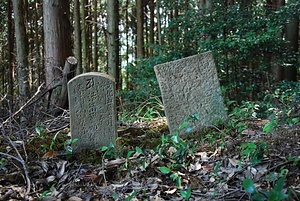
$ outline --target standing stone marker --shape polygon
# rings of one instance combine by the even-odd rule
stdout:
[[[169,129],[171,133],[178,131],[181,124],[185,121],[188,115],[198,114],[201,121],[196,121],[194,127],[193,131],[213,124],[216,119],[226,119],[227,117],[225,110],[219,82],[212,52],[207,52],[202,54],[201,54],[162,64],[155,66],[154,68],[159,84],[164,105],[164,110],[167,118]]]
[[[110,142],[114,143],[117,135],[116,128],[115,82],[113,78],[108,75],[99,73],[92,72],[79,75],[72,79],[68,82],[69,102],[71,125],[71,134],[73,139],[78,138],[77,142],[73,146],[75,152],[84,149],[100,149],[103,145],[107,146]]]

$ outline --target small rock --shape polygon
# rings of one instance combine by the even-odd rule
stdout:
[[[80,198],[75,196],[70,197],[67,201],[82,201],[84,200]]]
[[[47,196],[43,198],[42,201],[59,201],[61,200],[56,198],[56,197],[51,196]]]

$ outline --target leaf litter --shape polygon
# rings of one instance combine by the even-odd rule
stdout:
[[[158,201],[169,200],[248,200],[252,198],[249,192],[274,189],[282,187],[276,182],[282,175],[286,175],[286,180],[282,183],[284,192],[289,192],[291,200],[300,200],[300,178],[299,163],[300,141],[298,125],[291,127],[282,127],[266,135],[262,130],[266,120],[256,120],[240,134],[233,132],[213,141],[203,140],[203,132],[186,138],[183,142],[197,143],[193,152],[185,152],[175,145],[170,145],[160,153],[156,150],[157,144],[144,144],[142,140],[151,138],[155,141],[161,143],[161,134],[167,134],[166,120],[158,119],[150,123],[138,122],[131,124],[123,123],[119,130],[122,146],[118,157],[106,158],[100,150],[89,151],[82,153],[78,156],[74,154],[68,154],[66,141],[70,138],[68,117],[61,117],[65,123],[55,124],[56,120],[44,122],[44,134],[38,133],[33,129],[22,129],[12,125],[6,126],[2,131],[0,152],[7,155],[1,155],[0,166],[0,200],[67,200],[71,201],[88,200],[154,200]],[[24,168],[14,157],[24,160]],[[140,140],[130,144],[133,136]],[[29,184],[27,183],[24,171],[28,173]],[[29,185],[31,191],[25,192]],[[55,135],[56,142],[51,141]],[[263,141],[267,145],[265,149]],[[11,143],[7,139],[8,135]],[[63,140],[59,140],[62,135]],[[152,128],[156,129],[154,133]]]

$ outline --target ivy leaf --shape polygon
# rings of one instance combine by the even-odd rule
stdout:
[[[187,191],[180,190],[180,194],[185,200],[189,200],[189,199],[191,195],[191,188],[188,188]]]
[[[164,174],[168,174],[172,171],[170,169],[164,166],[163,167],[159,167],[160,172]]]
[[[268,135],[269,133],[270,135],[270,133],[274,128],[275,130],[275,128],[277,124],[277,120],[273,119],[271,121],[264,126],[263,131],[264,132]]]
[[[136,147],[136,152],[139,154],[143,154],[143,152],[140,147]]]
[[[107,150],[109,148],[106,146],[102,146],[101,150],[102,152]]]
[[[246,178],[243,182],[243,187],[247,192],[251,194],[252,193],[256,192],[256,189],[252,180],[248,178]]]
[[[184,121],[186,122],[184,122],[180,125],[179,130],[181,130],[187,126],[188,124],[188,122]]]
[[[127,158],[129,158],[133,155],[134,151],[129,151],[127,154]]]

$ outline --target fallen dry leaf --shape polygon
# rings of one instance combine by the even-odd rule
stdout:
[[[42,157],[42,159],[51,159],[57,155],[59,153],[57,151],[51,150],[50,151],[45,153]]]

